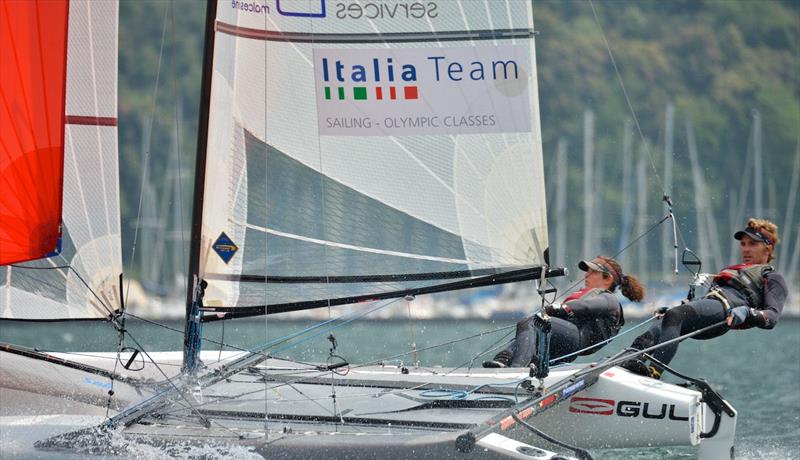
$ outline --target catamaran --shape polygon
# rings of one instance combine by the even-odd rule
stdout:
[[[589,459],[588,448],[696,446],[699,458],[732,457],[736,411],[704,382],[684,376],[687,385],[675,385],[634,375],[615,365],[632,356],[628,352],[588,365],[550,367],[546,349],[546,317],[542,317],[542,351],[530,369],[421,368],[375,362],[355,365],[337,356],[333,337],[329,360],[312,365],[273,357],[276,342],[242,351],[214,351],[202,334],[203,323],[360,303],[362,316],[395,299],[501,283],[545,281],[566,271],[549,263],[532,4],[526,0],[338,3],[282,0],[266,3],[221,0],[208,2],[184,350],[154,353],[126,330],[121,256],[116,122],[118,5],[113,1],[53,0],[46,2],[4,2],[0,27],[3,62],[2,175],[11,185],[3,195],[0,259],[0,318],[36,321],[99,320],[114,326],[129,347],[116,353],[64,354],[5,344],[0,349],[0,394],[33,413],[109,413],[102,424],[37,441],[36,448],[120,454],[124,442],[152,444],[168,451],[194,445],[239,445],[270,458],[304,458],[317,454],[356,458],[562,458],[555,448]],[[311,328],[323,334],[338,318]]]

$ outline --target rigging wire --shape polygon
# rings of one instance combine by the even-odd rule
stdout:
[[[425,351],[466,341],[474,338],[493,333],[516,328],[515,324],[512,325],[500,327],[493,330],[480,332],[472,335],[425,347],[419,349],[416,351]],[[391,356],[351,366],[351,368],[357,368],[375,365],[396,359],[403,356],[409,355],[411,351],[391,355]],[[474,361],[475,357],[469,361],[470,362]],[[510,333],[506,333],[506,337],[510,335]],[[464,367],[466,363],[465,364],[460,367]]]
[[[177,102],[182,100],[179,96],[178,88],[177,67],[177,58],[176,54],[177,42],[175,35],[176,26],[175,19],[174,2],[170,2],[171,19],[172,55],[173,66],[172,67],[173,91],[176,101],[174,114],[175,128],[175,138],[176,142],[175,155],[177,165],[177,169],[176,173],[178,185],[178,193],[175,198],[178,208],[178,218],[180,237],[181,261],[188,261],[185,251],[187,242],[185,239],[186,234],[184,224],[183,195],[184,190],[182,181],[183,171],[181,159],[182,155],[181,142],[181,117],[183,113]],[[187,280],[187,276],[182,276],[181,280]],[[188,287],[184,284],[184,292]]]
[[[633,331],[643,326],[656,319],[656,316],[652,316],[647,319],[639,323],[625,331],[595,344],[569,354],[550,360],[549,362],[552,366],[552,364],[570,357],[581,354],[581,353],[586,351],[611,342],[616,339]]]
[[[619,70],[613,57],[610,46],[604,32],[603,34],[603,38],[615,69],[618,78],[630,110],[632,114],[640,136],[642,139],[646,148],[646,152],[650,158],[651,165],[655,175],[662,189],[664,188],[655,166],[652,155],[649,148],[649,145],[644,137],[641,127],[627,92],[624,86]],[[662,223],[668,218],[671,217],[671,210],[670,214],[659,222],[649,230],[647,231],[641,236],[637,238],[627,246],[618,252],[617,255],[618,255],[628,248],[642,237],[647,234],[653,229]],[[382,308],[387,305],[381,305],[364,313],[335,326],[331,329],[342,326],[350,322],[359,317],[364,316],[377,309]],[[595,21],[600,25],[594,5],[591,0],[589,0],[595,17]],[[321,334],[316,334],[301,341],[300,343],[314,338]],[[323,194],[323,217],[324,215],[324,192]],[[331,316],[330,307],[328,305],[329,317]],[[322,162],[321,150],[320,152],[320,165]],[[323,180],[322,186],[323,190],[325,185]],[[298,344],[293,344],[290,346],[295,346]],[[476,358],[473,358],[472,362]],[[602,26],[601,31],[602,33]]]
[[[599,19],[593,0],[587,0],[591,8],[595,22],[599,29],[618,81],[637,130],[642,141],[646,152],[649,158],[653,173],[657,180],[663,196],[666,196],[666,190],[658,172],[649,144],[643,133],[638,117],[632,103],[618,67],[604,29]]]
[[[669,216],[672,220],[673,230],[675,262],[675,273],[678,273],[677,258],[677,237],[679,236],[684,247],[686,247],[686,241],[674,215],[672,199],[668,194],[668,191],[659,174],[655,162],[649,143],[645,137],[642,128],[628,92],[625,85],[604,28],[601,23],[593,0],[587,0],[592,10],[594,20],[599,30],[616,75],[619,84],[639,135],[650,163],[652,170],[662,194],[662,200],[667,206],[669,210]]]
[[[138,203],[135,227],[129,262],[129,266],[133,266],[135,260],[135,256],[141,222],[145,184],[147,179],[149,169],[150,157],[150,145],[145,151],[145,155],[140,186],[140,191]],[[162,59],[164,52],[164,47],[166,38],[167,20],[169,10],[171,3],[165,6],[160,46],[157,63],[156,74],[153,91],[153,96],[149,120],[149,132],[152,132],[158,98]],[[125,294],[125,299],[128,299],[131,282],[129,278]]]
[[[111,313],[111,323],[117,329],[119,337],[117,347],[117,357],[110,380],[111,386],[108,392],[109,397],[106,406],[106,418],[109,417],[111,402],[114,392],[114,377],[124,344],[126,331],[125,324],[124,307],[129,296],[131,282],[129,279],[123,298],[120,299],[122,312],[118,321],[114,317],[115,313]],[[136,223],[129,261],[129,267],[134,264],[142,212],[144,192],[144,187],[147,179],[149,168],[150,150],[148,145],[145,154],[137,211]],[[161,39],[153,95],[149,125],[149,132],[152,132],[158,98],[158,92],[164,46],[166,38],[167,21],[168,13],[171,9],[171,3],[164,11]],[[72,270],[95,297],[99,299],[97,295],[74,269]],[[103,303],[104,308],[110,309]],[[122,276],[119,281],[122,282]]]
[[[115,316],[118,313],[110,307],[92,288],[85,280],[78,271],[74,269],[71,265],[65,265],[45,267],[34,267],[15,264],[10,264],[7,266],[21,269],[38,270],[58,270],[65,269],[71,271],[80,281],[100,304],[108,313],[110,318]]]
[[[671,212],[654,224],[644,232],[636,237],[625,246],[614,254],[612,258],[616,259],[622,253],[634,245],[640,240],[646,236],[661,225],[662,223],[671,218],[672,214]],[[561,298],[584,281],[582,279],[575,282],[566,288],[563,293],[557,296],[554,300],[557,300]]]
[[[145,355],[164,378],[169,385],[177,392],[179,397],[187,405],[184,407],[192,412],[202,421],[208,426],[215,425],[225,430],[234,434],[238,437],[242,437],[242,433],[238,433],[214,420],[210,420],[197,409],[197,404],[190,401],[187,395],[175,384],[174,380],[170,378],[136,338],[135,335],[128,332],[127,336],[133,341],[139,349]],[[180,403],[180,401],[175,401],[175,403]]]

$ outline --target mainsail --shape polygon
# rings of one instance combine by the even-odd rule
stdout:
[[[0,226],[0,259],[0,318],[30,320],[91,319],[108,317],[120,309],[119,276],[122,270],[121,258],[117,140],[117,40],[118,6],[116,1],[63,0],[45,1],[11,1],[0,4],[0,33],[2,72],[2,154],[0,164],[4,186]],[[25,243],[28,235],[48,237],[29,245],[40,249],[20,258],[14,245]],[[14,230],[23,224],[36,226],[36,231],[24,230],[26,238],[15,236]],[[48,216],[41,222],[28,220],[30,216]],[[39,81],[45,86],[37,89],[27,86]],[[38,259],[19,265],[8,264],[32,259]],[[19,101],[19,97],[29,97],[29,102]]]
[[[216,4],[207,145],[202,193],[201,231],[195,241],[196,275],[209,283],[205,296],[205,309],[233,315],[238,311],[275,312],[389,297],[445,285],[444,289],[469,286],[468,281],[483,276],[488,284],[535,277],[548,244],[531,4],[526,0],[499,2],[461,2],[338,4],[321,1],[281,1],[271,5],[223,0]]]

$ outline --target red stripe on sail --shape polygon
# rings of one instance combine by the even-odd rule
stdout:
[[[66,115],[66,124],[75,125],[84,125],[107,126],[117,126],[117,118],[113,117],[102,117],[86,116]]]
[[[0,265],[41,258],[57,249],[60,230],[62,204],[65,100],[68,20],[68,0],[37,0],[33,1],[0,1],[0,114],[0,225]]]

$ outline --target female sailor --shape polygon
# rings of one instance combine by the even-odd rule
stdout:
[[[662,308],[656,313],[660,318],[649,329],[634,340],[630,347],[641,350],[726,320],[726,324],[693,337],[701,340],[713,338],[723,335],[730,329],[748,329],[754,327],[772,330],[780,316],[787,296],[787,287],[783,277],[768,264],[774,259],[774,250],[779,241],[777,225],[768,220],[750,218],[745,229],[736,232],[733,237],[740,242],[741,263],[724,268],[714,277],[710,291],[703,297],[670,309]],[[636,359],[623,362],[622,367],[641,375],[659,378],[663,369],[655,363],[648,365],[644,359]],[[661,363],[668,364],[677,353],[678,343],[674,342],[658,348],[651,355]]]
[[[633,276],[624,274],[621,265],[609,256],[599,256],[590,261],[580,261],[578,267],[585,272],[583,289],[569,296],[562,305],[549,305],[544,309],[551,318],[550,358],[554,359],[583,350],[580,355],[590,354],[600,349],[606,343],[601,343],[617,334],[624,323],[623,310],[614,291],[620,286],[623,295],[633,301],[639,301],[644,298],[645,290],[640,281]],[[536,336],[533,325],[534,315],[517,323],[516,335],[507,348],[497,354],[493,360],[484,362],[482,366],[495,368],[528,366],[536,352]],[[561,361],[568,362],[574,360],[578,353]]]

